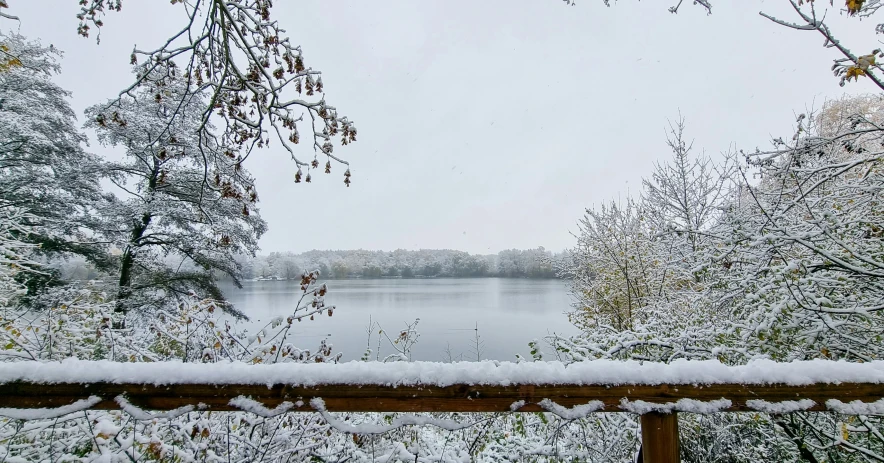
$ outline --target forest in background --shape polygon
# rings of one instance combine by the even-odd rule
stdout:
[[[490,277],[547,279],[560,278],[556,271],[564,261],[566,253],[554,253],[541,247],[524,250],[515,249],[503,250],[496,254],[479,255],[456,250],[444,249],[439,250],[425,249],[414,251],[400,249],[392,251],[346,250],[313,250],[301,253],[287,252],[274,252],[253,256],[241,254],[234,258],[241,271],[239,277],[246,280],[255,279],[299,280],[305,272],[318,271],[323,279],[390,278],[477,278]],[[72,256],[63,260],[46,261],[45,265],[57,271],[60,279],[77,281],[100,280],[110,277],[82,258]],[[161,258],[168,267],[196,271],[194,264],[174,255]],[[230,279],[226,274],[215,272],[216,280],[225,281]]]
[[[328,251],[315,250],[303,253],[275,252],[254,257],[242,256],[237,259],[242,268],[242,276],[246,279],[299,279],[305,271],[319,270],[323,278],[337,279],[356,278],[428,278],[441,277],[464,278],[491,277],[516,278],[556,278],[556,263],[562,260],[564,254],[551,252],[541,247],[527,250],[510,249],[487,255],[474,255],[467,252],[447,249],[410,251],[401,249],[393,251],[342,250]]]

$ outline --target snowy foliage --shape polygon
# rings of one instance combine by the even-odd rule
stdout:
[[[613,203],[588,211],[580,223],[577,247],[570,254],[570,258],[561,269],[562,274],[571,277],[573,294],[578,300],[578,311],[571,314],[572,321],[586,331],[596,333],[612,341],[608,333],[632,333],[604,349],[607,355],[622,355],[624,350],[670,348],[677,348],[681,343],[666,346],[643,342],[643,326],[652,326],[670,333],[670,324],[701,323],[713,308],[709,306],[705,290],[708,278],[698,268],[698,257],[711,246],[707,230],[721,209],[726,195],[726,182],[714,174],[716,168],[706,156],[690,158],[690,145],[684,141],[684,121],[679,121],[672,129],[668,144],[673,154],[672,163],[658,165],[651,179],[644,181],[645,193],[640,200],[627,198],[622,205]],[[665,310],[668,316],[657,320],[658,310]],[[726,173],[730,171],[728,160],[719,169]],[[691,357],[690,353],[676,354]]]
[[[669,141],[675,155],[668,165],[659,165],[640,200],[629,200],[627,208],[607,207],[589,211],[568,271],[577,303],[572,318],[586,333],[574,339],[551,338],[558,358],[569,362],[600,358],[637,359],[669,362],[679,358],[716,359],[737,365],[758,357],[785,361],[821,358],[865,362],[882,358],[881,343],[884,255],[882,199],[882,109],[880,96],[863,96],[829,103],[816,115],[798,117],[796,134],[790,141],[774,140],[773,150],[740,154],[744,162],[735,170],[729,156],[716,170],[702,157],[686,160],[683,143]],[[782,443],[811,461],[873,461],[882,454],[884,423],[872,414],[845,421],[837,415],[794,414],[788,417],[765,417]],[[739,427],[753,425],[742,418],[720,416],[706,419],[714,426]],[[666,186],[693,185],[689,190]]]
[[[121,97],[135,93],[145,84],[144,76],[158,70],[173,68],[189,82],[187,94],[199,97],[204,104],[200,111],[200,140],[209,138],[208,122],[216,121],[221,129],[222,142],[250,153],[255,149],[278,143],[289,153],[297,168],[296,181],[311,181],[311,171],[320,169],[320,158],[325,161],[323,171],[331,174],[332,161],[345,165],[344,182],[348,187],[351,180],[349,163],[333,153],[336,136],[342,146],[356,141],[357,129],[347,117],[338,115],[337,109],[326,102],[321,72],[307,66],[300,46],[291,43],[284,28],[271,16],[273,4],[271,0],[172,0],[179,16],[169,15],[169,20],[179,19],[180,29],[152,50],[134,47],[129,58],[132,64],[145,63],[145,74],[139,74],[131,85],[119,92]],[[77,33],[85,37],[98,30],[96,38],[100,44],[100,29],[108,12],[120,12],[123,8],[123,0],[79,0]],[[302,131],[310,143],[306,155],[297,151]],[[19,20],[12,13],[0,12],[0,20]],[[9,8],[9,4],[3,0],[0,9]]]
[[[84,137],[77,128],[75,115],[68,102],[69,94],[51,81],[51,77],[60,70],[57,62],[60,52],[52,47],[45,47],[16,34],[0,35],[0,53],[16,57],[5,61],[0,58],[0,84],[0,194],[0,208],[15,208],[24,214],[18,217],[22,225],[28,226],[28,234],[20,236],[22,240],[41,245],[34,250],[46,255],[81,255],[100,268],[106,268],[108,264],[104,250],[87,231],[94,222],[94,209],[103,196],[99,184],[99,159],[83,150]]]
[[[774,151],[747,154],[750,165],[758,168],[762,177],[758,185],[745,187],[746,206],[735,208],[736,223],[721,232],[725,246],[732,246],[736,271],[752,278],[727,281],[728,287],[741,289],[747,297],[740,303],[744,322],[736,328],[744,335],[746,343],[771,356],[789,359],[821,356],[859,361],[881,358],[879,327],[884,273],[884,217],[881,206],[884,179],[881,154],[882,132],[873,117],[854,112],[833,125],[836,129],[827,133],[802,115],[798,121],[798,131],[791,142],[776,140]]]
[[[169,295],[185,295],[194,290],[220,300],[224,299],[214,282],[212,271],[218,271],[238,281],[240,271],[233,257],[239,253],[255,254],[257,241],[267,226],[256,212],[257,192],[252,178],[242,166],[242,158],[236,147],[224,145],[224,140],[212,136],[212,128],[201,119],[200,112],[206,103],[200,96],[190,91],[190,84],[171,68],[154,68],[149,72],[143,67],[135,67],[143,82],[137,92],[87,110],[88,126],[96,129],[100,142],[125,149],[124,161],[104,164],[104,174],[126,194],[102,205],[103,233],[122,253],[120,260],[118,302],[123,309],[161,306]],[[171,255],[195,266],[192,270],[174,269],[164,264],[162,258]]]
[[[21,282],[20,275],[30,273],[40,273],[38,264],[30,259],[35,247],[34,244],[23,242],[19,237],[28,235],[29,231],[28,226],[23,224],[23,214],[14,207],[0,207],[0,307],[8,307],[18,298],[26,293],[26,288]]]

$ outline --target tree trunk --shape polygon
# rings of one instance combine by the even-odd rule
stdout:
[[[122,257],[121,262],[120,276],[118,286],[117,301],[115,311],[125,313],[128,309],[123,302],[131,295],[131,289],[132,271],[135,261],[136,252],[139,242],[147,228],[151,220],[151,215],[144,214],[140,224],[136,224],[131,232],[130,241],[125,250]]]
[[[128,307],[124,304],[125,300],[131,296],[131,290],[132,270],[134,266],[137,250],[140,245],[140,241],[148,227],[153,216],[147,212],[143,214],[140,222],[134,222],[129,241],[122,257],[119,282],[118,286],[117,303],[114,311],[124,313],[128,311]],[[150,177],[149,177],[145,192],[148,198],[156,190],[157,184],[157,180],[160,170],[160,165],[157,159],[153,157],[153,165]]]

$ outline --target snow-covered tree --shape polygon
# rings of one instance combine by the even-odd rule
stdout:
[[[586,211],[585,217],[581,219],[577,246],[571,253],[571,259],[564,272],[572,277],[572,294],[576,299],[575,311],[571,320],[588,330],[590,326],[608,326],[618,331],[630,329],[646,317],[653,300],[663,289],[661,285],[665,283],[664,266],[647,224],[646,213],[636,201],[627,198],[624,206],[614,203]]]
[[[743,154],[748,163],[737,178],[727,169],[723,178],[709,175],[704,186],[739,182],[735,189],[710,188],[710,199],[719,198],[706,225],[687,228],[684,211],[665,206],[683,195],[676,193],[661,201],[659,184],[668,184],[691,170],[678,168],[679,149],[673,165],[658,167],[654,178],[646,183],[642,203],[660,217],[649,221],[669,224],[661,231],[646,235],[640,225],[633,225],[634,233],[601,234],[636,214],[601,215],[597,210],[587,216],[599,216],[583,234],[572,256],[590,271],[573,271],[578,308],[602,306],[586,295],[601,294],[608,303],[632,287],[623,269],[637,261],[654,263],[646,273],[660,284],[626,302],[639,301],[643,317],[626,326],[611,322],[579,325],[586,331],[574,339],[551,338],[559,358],[568,362],[600,358],[628,358],[666,362],[676,358],[714,358],[736,364],[756,357],[783,360],[821,358],[868,361],[882,358],[881,340],[884,324],[881,314],[884,243],[884,215],[880,204],[884,187],[880,98],[864,96],[828,103],[816,117],[799,116],[797,133],[789,142],[777,139],[773,150]],[[771,437],[750,430],[758,425],[736,416],[713,417],[697,423],[698,433],[685,444],[700,455],[715,429],[749,433],[746,442],[776,441],[775,450],[809,461],[877,461],[884,457],[884,448],[878,438],[884,428],[881,416],[862,416],[848,424],[837,414],[796,414],[789,417],[765,416],[762,420]],[[600,269],[622,272],[613,284]],[[616,243],[607,259],[599,250],[605,243]],[[581,321],[605,318],[584,309]],[[609,303],[611,307],[634,308],[630,303]],[[697,233],[695,243],[683,238]],[[600,287],[610,292],[589,292]]]
[[[16,34],[0,35],[0,148],[0,209],[14,208],[23,214],[19,216],[28,230],[27,235],[18,238],[38,246],[34,250],[45,255],[60,255],[80,254],[101,267],[107,267],[106,252],[89,230],[94,226],[94,209],[103,196],[98,182],[99,160],[83,150],[84,136],[78,131],[75,115],[68,102],[70,94],[52,81],[52,75],[61,71],[57,62],[60,52],[52,47],[45,47]]]
[[[121,148],[125,155],[122,161],[108,163],[105,168],[107,176],[123,193],[107,203],[102,211],[106,220],[104,232],[120,250],[118,310],[162,304],[164,299],[193,291],[222,301],[223,296],[215,283],[214,272],[229,275],[238,285],[241,271],[234,257],[239,253],[255,254],[258,239],[267,227],[255,208],[258,197],[252,178],[242,166],[242,155],[236,146],[224,145],[225,139],[212,136],[211,125],[202,130],[204,123],[200,115],[205,102],[200,95],[189,90],[190,83],[172,68],[137,68],[143,84],[138,91],[104,105],[94,106],[87,110],[88,126],[97,130],[100,142]],[[168,255],[194,265],[190,269],[165,265],[163,259]]]
[[[577,303],[571,320],[584,328],[616,332],[630,331],[656,318],[658,312],[672,313],[669,322],[697,310],[706,303],[706,283],[698,265],[712,239],[709,232],[728,198],[731,170],[729,160],[717,166],[707,156],[691,156],[692,144],[685,140],[683,119],[679,119],[671,128],[666,140],[673,157],[657,165],[651,177],[643,182],[644,191],[640,200],[628,198],[620,205],[613,203],[586,212],[580,223],[577,247],[570,253],[571,259],[561,270],[572,279],[571,291]]]
[[[824,358],[863,362],[882,359],[881,336],[884,320],[881,315],[884,283],[884,223],[881,204],[884,191],[884,168],[881,148],[884,135],[881,125],[880,97],[859,96],[826,104],[818,115],[798,118],[796,134],[788,142],[776,138],[773,149],[746,154],[749,166],[763,176],[757,183],[744,180],[744,192],[721,224],[722,262],[730,269],[718,279],[721,300],[727,302],[732,311],[717,334],[723,350],[742,353],[737,359],[762,356],[782,360]],[[847,424],[838,415],[797,414],[788,421],[779,419],[776,424],[803,448],[802,455],[807,461],[879,461],[884,458],[884,446],[878,437],[884,429],[881,416],[860,416]]]
[[[572,320],[591,334],[588,339],[600,343],[597,353],[588,355],[666,359],[679,357],[708,356],[710,351],[704,337],[686,345],[679,338],[695,336],[694,330],[710,329],[711,320],[717,320],[724,305],[714,293],[719,276],[717,267],[708,263],[716,261],[720,243],[716,227],[722,220],[723,212],[732,201],[735,177],[730,155],[718,164],[705,155],[694,156],[684,134],[684,120],[670,126],[667,143],[672,153],[671,158],[657,165],[651,177],[643,182],[641,199],[626,198],[624,207],[615,203],[588,211],[580,225],[577,247],[570,252],[570,259],[561,271],[572,280],[571,290],[576,302]]]
[[[884,321],[881,317],[884,284],[884,168],[881,149],[884,133],[875,120],[882,117],[880,110],[869,113],[869,97],[859,97],[853,114],[844,110],[845,101],[828,104],[816,119],[799,116],[797,133],[791,141],[776,140],[774,150],[747,154],[751,166],[756,166],[765,177],[756,185],[746,185],[751,202],[742,208],[739,227],[731,230],[728,241],[736,246],[732,257],[740,271],[729,284],[747,296],[739,304],[744,322],[741,326],[748,344],[782,359],[823,357],[862,361],[882,358],[881,331]],[[817,121],[824,126],[817,130]]]
[[[693,144],[685,139],[685,122],[683,117],[674,124],[670,124],[667,144],[672,152],[672,157],[665,163],[656,165],[651,177],[643,181],[643,202],[646,206],[651,227],[656,232],[670,239],[674,236],[683,237],[686,244],[680,251],[695,252],[699,250],[704,239],[703,234],[714,222],[720,214],[732,183],[730,158],[726,159],[722,165],[716,165],[707,155],[691,156]]]

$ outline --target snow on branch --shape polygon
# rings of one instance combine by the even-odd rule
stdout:
[[[257,415],[266,418],[271,418],[287,412],[295,407],[299,408],[303,406],[303,402],[299,401],[296,403],[285,401],[281,403],[276,407],[272,409],[266,407],[261,402],[242,396],[240,396],[230,400],[229,404],[240,409]]]
[[[569,408],[560,405],[548,399],[544,399],[537,404],[545,410],[554,414],[566,420],[572,420],[585,418],[590,414],[604,409],[604,404],[602,401],[594,400],[584,405],[579,405]]]
[[[326,102],[321,72],[307,65],[301,47],[291,42],[284,28],[271,16],[272,3],[268,1],[240,0],[206,0],[193,2],[173,1],[182,5],[169,21],[179,20],[176,33],[149,48],[133,48],[130,58],[131,65],[143,63],[134,82],[120,92],[118,100],[107,105],[110,110],[136,92],[139,87],[149,86],[150,76],[159,71],[171,78],[186,81],[187,94],[176,100],[183,102],[198,94],[202,103],[201,120],[198,131],[200,140],[220,140],[229,145],[239,161],[245,160],[255,149],[277,144],[287,151],[296,165],[295,182],[301,182],[302,168],[307,170],[305,181],[311,182],[311,171],[322,169],[320,158],[325,161],[324,172],[331,173],[332,161],[344,165],[344,184],[350,185],[349,163],[333,153],[335,138],[342,147],[356,141],[357,129],[349,119],[338,114],[337,108]],[[100,31],[106,12],[122,10],[121,0],[82,0],[78,31],[80,35],[89,36],[91,31]],[[303,137],[306,145],[302,150],[295,150]]]
[[[95,396],[77,401],[71,404],[55,408],[26,409],[8,408],[0,408],[0,416],[21,420],[32,420],[53,419],[92,408],[103,400],[99,397]]]
[[[450,431],[455,431],[468,428],[476,424],[475,422],[462,423],[452,420],[435,418],[430,416],[414,415],[406,415],[395,417],[390,425],[382,425],[366,423],[362,424],[352,424],[336,419],[326,410],[325,403],[321,398],[315,398],[310,401],[310,405],[317,410],[326,422],[337,431],[352,434],[382,434],[407,426],[419,426],[430,425],[442,429]]]
[[[142,420],[165,419],[174,418],[185,414],[194,411],[196,407],[189,405],[183,406],[166,412],[152,413],[144,410],[130,403],[124,396],[120,395],[115,398],[122,411],[130,415],[136,420]]]

